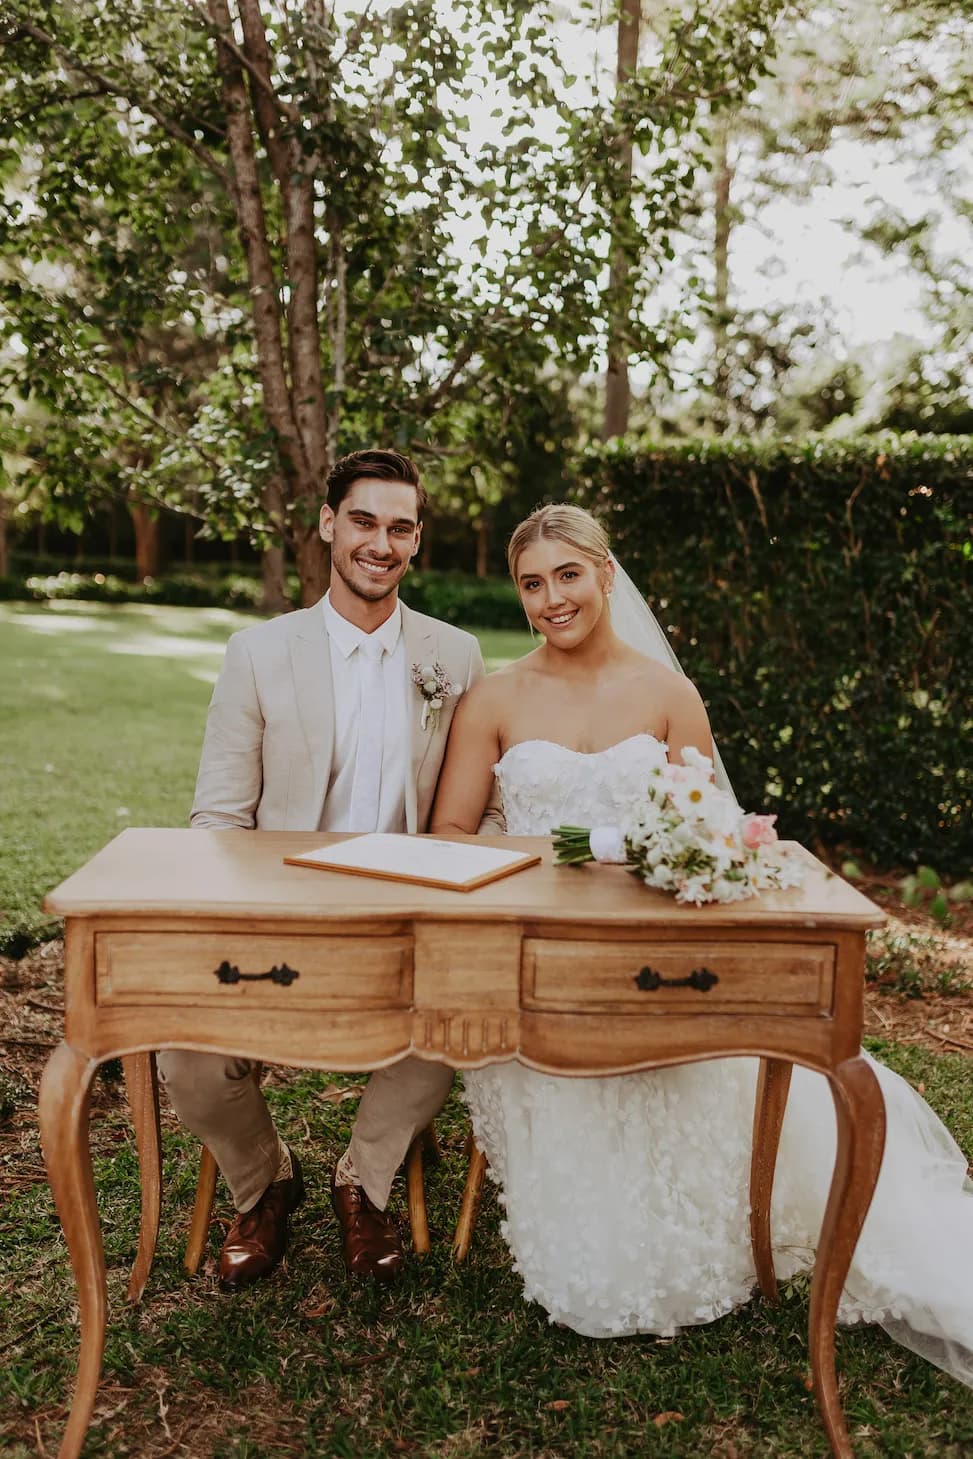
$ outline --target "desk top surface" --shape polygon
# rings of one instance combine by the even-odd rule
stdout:
[[[283,864],[283,859],[348,837],[321,833],[221,831],[129,827],[45,898],[45,910],[61,916],[134,915],[192,918],[266,918],[365,923],[406,918],[473,921],[549,920],[564,923],[623,927],[645,925],[718,927],[733,926],[831,927],[861,930],[882,925],[882,910],[795,843],[786,843],[806,862],[806,876],[802,887],[762,894],[734,904],[697,907],[676,902],[671,895],[647,889],[623,868],[610,866],[555,867],[548,837],[444,837],[541,853],[542,863],[468,893]]]

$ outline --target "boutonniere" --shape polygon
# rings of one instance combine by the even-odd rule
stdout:
[[[412,680],[421,694],[423,701],[421,727],[424,731],[428,725],[434,730],[445,699],[457,696],[461,692],[459,688],[451,683],[443,666],[438,661],[431,664],[412,664]]]

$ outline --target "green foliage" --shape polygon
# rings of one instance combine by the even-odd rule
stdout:
[[[880,986],[883,992],[894,993],[914,999],[920,999],[928,992],[944,995],[966,994],[973,987],[967,966],[953,956],[941,936],[913,932],[891,933],[882,929],[868,934],[868,948],[866,956],[866,980]]]
[[[605,518],[620,557],[656,608],[686,669],[700,687],[738,796],[750,808],[778,811],[783,835],[862,852],[881,865],[933,863],[945,874],[966,874],[973,854],[973,785],[968,750],[973,721],[973,660],[969,652],[972,552],[968,529],[973,503],[973,439],[943,436],[795,442],[703,442],[593,450],[582,464],[582,498]]]
[[[445,621],[473,628],[525,630],[526,621],[515,587],[509,579],[478,579],[461,573],[427,572],[412,572],[403,582],[402,597],[411,607]]]

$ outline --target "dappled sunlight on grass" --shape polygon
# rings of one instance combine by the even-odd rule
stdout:
[[[36,613],[17,613],[16,618],[17,625],[32,631],[48,634],[93,631],[99,630],[102,626],[101,620],[89,615],[76,615],[70,616],[45,611]]]
[[[172,658],[186,657],[200,654],[222,656],[224,649],[224,642],[212,643],[202,643],[196,640],[171,636],[145,634],[137,638],[122,642],[112,642],[105,645],[106,651],[114,654],[160,656]]]

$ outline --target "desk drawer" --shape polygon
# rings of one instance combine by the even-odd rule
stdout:
[[[96,934],[95,966],[97,1003],[119,1005],[189,1003],[205,1006],[295,1008],[393,1008],[410,1006],[412,994],[412,936],[392,935],[382,937],[271,934],[250,936],[238,933],[172,931],[145,933],[113,931]]]
[[[830,944],[779,941],[694,943],[600,940],[582,941],[528,938],[523,943],[522,968],[523,1007],[541,1010],[578,1011],[598,1009],[623,1013],[707,1012],[827,1012],[831,1007],[836,948]]]

